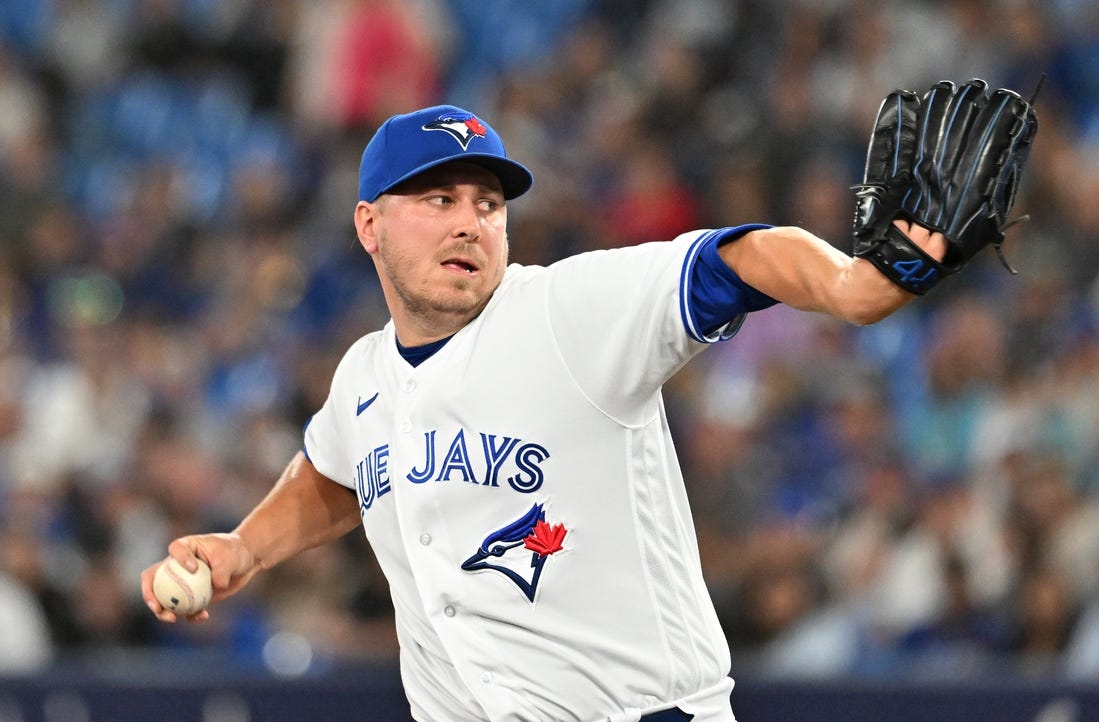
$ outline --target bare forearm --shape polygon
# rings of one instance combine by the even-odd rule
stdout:
[[[723,259],[745,282],[785,304],[801,310],[823,312],[856,324],[874,323],[897,310],[915,297],[897,286],[880,273],[872,264],[862,259],[849,257],[819,238],[800,228],[782,227],[751,232],[719,249]],[[913,239],[935,257],[940,258],[945,247],[940,235],[927,233],[923,228],[905,226]]]
[[[252,554],[256,565],[264,569],[269,568],[304,550],[318,546],[343,536],[360,523],[357,499],[351,491],[321,475],[300,451],[291,461],[276,484],[262,502],[240,523],[235,531]]]

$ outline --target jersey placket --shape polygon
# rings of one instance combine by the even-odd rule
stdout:
[[[429,479],[417,485],[403,477],[401,483],[406,493],[395,495],[397,520],[415,586],[415,593],[419,597],[428,624],[437,635],[451,662],[469,690],[481,701],[493,686],[494,676],[490,670],[474,669],[462,659],[461,651],[468,642],[469,632],[463,628],[469,623],[464,617],[461,601],[455,591],[446,589],[440,580],[453,578],[446,551],[454,548],[442,519],[443,507],[433,479]],[[420,366],[410,371],[405,379],[399,382],[394,414],[395,437],[404,471],[411,470],[417,461],[422,464],[435,442],[431,422],[422,411],[421,399],[432,399],[430,366]]]

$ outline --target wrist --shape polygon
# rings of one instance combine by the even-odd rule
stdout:
[[[932,253],[936,250],[936,244],[932,242],[931,233],[922,227],[900,222],[896,222],[887,226],[881,236],[858,250],[856,255],[872,263],[885,277],[905,291],[918,295],[923,295],[932,288],[949,272]],[[907,231],[915,228],[915,235],[921,238],[931,252],[926,251]]]
[[[246,526],[247,519],[233,531],[225,535],[232,545],[236,553],[236,567],[239,574],[246,574],[268,568],[264,561],[265,556],[261,551],[261,547],[256,539],[252,538]]]

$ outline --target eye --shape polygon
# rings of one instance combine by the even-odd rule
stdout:
[[[499,209],[502,204],[498,200],[492,199],[483,199],[478,203],[481,210],[487,213],[494,212]]]

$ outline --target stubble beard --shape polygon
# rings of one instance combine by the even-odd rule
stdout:
[[[401,272],[413,266],[412,259],[391,248],[387,232],[383,232],[379,241],[378,253],[390,282],[402,306],[412,316],[428,322],[444,319],[466,322],[477,316],[491,298],[491,291],[479,295],[473,290],[476,282],[473,278],[465,279],[457,275],[450,279],[447,287],[434,290],[428,287],[416,287],[416,278],[409,278],[410,274]]]

